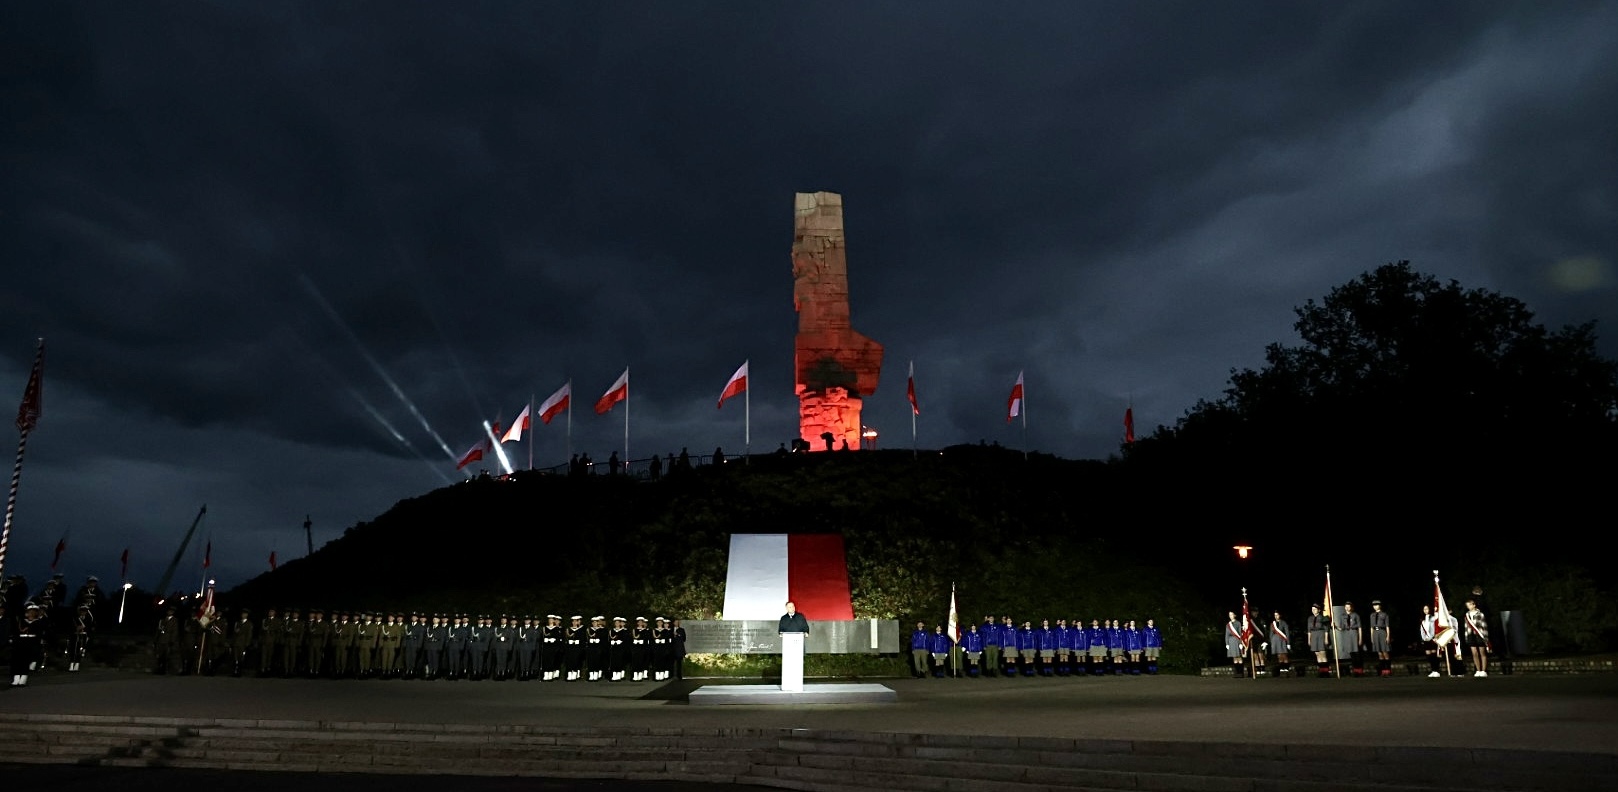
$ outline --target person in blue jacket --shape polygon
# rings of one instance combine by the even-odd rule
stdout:
[[[1146,666],[1145,672],[1150,675],[1155,675],[1158,671],[1158,662],[1162,647],[1162,640],[1160,631],[1155,625],[1155,619],[1148,619],[1142,631],[1143,651]]]
[[[1055,631],[1052,627],[1049,619],[1044,619],[1036,632],[1036,640],[1039,653],[1039,676],[1053,676],[1055,660],[1057,652],[1057,636]]]
[[[1141,631],[1137,628],[1134,620],[1129,620],[1124,627],[1124,638],[1125,650],[1128,655],[1128,674],[1137,675],[1141,674],[1142,656],[1144,649],[1144,640]]]
[[[965,662],[965,672],[968,677],[977,678],[982,674],[982,664],[987,637],[975,624],[969,626],[968,632],[962,635],[960,644]]]
[[[1106,672],[1105,665],[1107,657],[1106,632],[1099,620],[1092,620],[1090,628],[1086,632],[1088,647],[1088,673],[1092,675],[1101,675]]]
[[[1055,673],[1059,676],[1068,676],[1070,672],[1071,657],[1073,646],[1073,630],[1068,627],[1067,620],[1059,619],[1055,628],[1056,634],[1057,650]]]
[[[1031,677],[1036,675],[1039,662],[1039,641],[1035,630],[1029,620],[1025,620],[1018,632],[1018,646],[1022,676]]]
[[[912,657],[912,678],[924,678],[930,666],[930,637],[926,630],[923,622],[918,621],[911,637],[910,645]]]
[[[944,626],[940,624],[935,627],[935,631],[930,640],[932,675],[936,678],[942,678],[950,676],[949,659],[954,644],[944,630]]]
[[[1118,620],[1114,618],[1106,629],[1106,639],[1108,652],[1111,659],[1111,674],[1120,675],[1124,673],[1125,652],[1123,631]]]
[[[993,676],[997,674],[999,669],[1001,644],[1000,629],[991,616],[985,616],[984,621],[979,631],[983,635],[984,651],[982,663],[983,673],[987,676]]]
[[[1014,678],[1018,676],[1018,660],[1020,654],[1018,644],[1018,631],[1011,616],[1007,615],[1003,619],[1000,629],[1002,652],[1002,672],[1006,678]]]

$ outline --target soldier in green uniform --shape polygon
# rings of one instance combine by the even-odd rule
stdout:
[[[279,655],[280,645],[285,629],[275,608],[270,608],[261,620],[257,633],[259,652],[258,676],[262,677],[270,675],[274,672],[274,667]]]
[[[243,671],[249,665],[248,656],[254,642],[256,630],[248,609],[240,609],[238,618],[229,637],[232,663],[232,676],[240,677]]]
[[[366,612],[357,627],[357,640],[356,645],[358,674],[361,679],[370,678],[375,672],[376,656],[380,638],[381,628],[374,613]]]
[[[332,654],[333,674],[336,678],[345,678],[353,667],[352,663],[357,647],[357,624],[352,620],[349,613],[338,614],[338,620],[332,630]]]
[[[304,647],[307,634],[307,623],[299,610],[293,609],[288,611],[282,623],[281,654],[281,670],[284,677],[300,675],[304,672],[306,659]]]
[[[398,671],[397,663],[398,651],[402,644],[405,632],[405,628],[398,613],[390,613],[381,628],[378,643],[378,671],[383,678],[392,678]]]
[[[176,608],[171,605],[165,609],[165,614],[158,622],[154,636],[154,674],[167,674],[173,666],[177,657],[183,657],[181,650],[183,625],[176,615]]]
[[[309,677],[317,678],[325,674],[327,656],[332,636],[332,624],[324,619],[324,613],[317,609],[310,612],[305,634],[304,645],[306,656],[304,668]]]

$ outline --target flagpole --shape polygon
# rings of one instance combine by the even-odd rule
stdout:
[[[1028,457],[1027,426],[1026,386],[1024,386],[1023,394],[1021,398],[1020,411],[1019,410],[1022,423],[1022,437],[1023,455],[1026,462]]]
[[[1327,599],[1326,606],[1331,630],[1330,635],[1331,641],[1334,677],[1341,679],[1340,661],[1341,657],[1338,636],[1338,627],[1336,623],[1336,617],[1330,596],[1331,586],[1330,565],[1325,565],[1327,584]]]
[[[913,459],[919,458],[917,438],[917,411],[915,403],[912,402],[912,437]],[[914,400],[914,364],[912,359],[909,363],[909,379],[907,382],[907,398]]]
[[[627,365],[625,370],[624,415],[624,452],[623,465],[627,475],[630,458],[629,441],[629,423],[630,407],[628,383],[628,378],[629,368]]]
[[[535,440],[533,428],[535,394],[531,392],[530,400],[528,408],[528,430],[529,434],[528,441],[528,470],[533,471],[534,448]]]
[[[750,464],[750,399],[751,383],[747,382],[747,387],[744,391],[744,464]],[[744,361],[744,366],[747,370],[749,379],[751,378],[750,365],[750,359]]]
[[[38,397],[43,360],[44,340],[41,336],[38,340],[36,355],[18,418],[19,442],[4,517],[3,527],[0,527],[0,580],[4,580],[3,573],[10,534],[13,526],[16,503],[28,436],[39,413]]]
[[[573,400],[571,397],[571,378],[567,385],[569,394],[568,396],[567,419],[566,442],[566,452],[570,462],[572,458],[571,443],[572,411]]]

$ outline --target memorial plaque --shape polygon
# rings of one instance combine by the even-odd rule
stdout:
[[[777,620],[737,620],[709,621],[681,621],[687,633],[686,653],[739,654],[780,654],[781,646]],[[805,654],[895,654],[899,652],[899,626],[896,620],[861,619],[849,621],[811,621],[809,634],[805,642]]]

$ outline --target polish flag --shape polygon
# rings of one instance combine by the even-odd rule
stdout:
[[[53,572],[58,568],[59,563],[67,548],[66,536],[62,536],[56,546],[52,561],[50,567]]]
[[[1441,588],[1436,569],[1434,579],[1435,590],[1434,597],[1434,642],[1440,646],[1445,646],[1457,640],[1458,637],[1454,619],[1450,613]]]
[[[949,636],[952,642],[959,643],[960,633],[955,589],[952,584],[952,589],[948,614],[947,627],[946,632]]]
[[[511,427],[501,438],[501,443],[513,441],[521,441],[523,432],[529,429],[531,424],[531,405],[523,407],[525,408],[514,421]]]
[[[1126,433],[1125,438],[1125,444],[1131,444],[1135,442],[1134,423],[1132,412],[1132,407],[1128,407],[1124,417],[1124,425]]]
[[[1022,413],[1024,396],[1024,373],[1019,371],[1019,375],[1010,393],[1008,400],[1008,413],[1007,422],[1009,423]]]
[[[727,382],[719,397],[717,407],[722,407],[725,400],[740,394],[748,389],[749,361],[744,361]]]
[[[840,534],[731,534],[723,617],[727,620],[775,620],[783,614],[785,601],[793,601],[798,611],[811,621],[852,620],[853,614],[843,539]]]
[[[569,381],[542,403],[540,409],[540,418],[543,423],[547,424],[558,414],[569,407],[571,392],[571,382]]]
[[[614,405],[627,399],[629,371],[627,367],[625,370],[602,397],[598,399],[594,406],[596,414],[604,414],[610,411]]]
[[[275,551],[272,551],[269,556],[268,560],[270,569],[273,573],[277,568],[277,556]]]
[[[211,567],[211,540],[209,540],[205,547],[205,553],[202,565],[203,569],[205,570]]]
[[[456,469],[459,470],[476,461],[481,460],[486,452],[492,450],[489,442],[487,438],[481,440],[465,453],[457,462]]]
[[[915,391],[914,382],[914,365],[912,360],[909,365],[909,374],[907,382],[907,396],[914,415],[919,415],[919,407]]]

